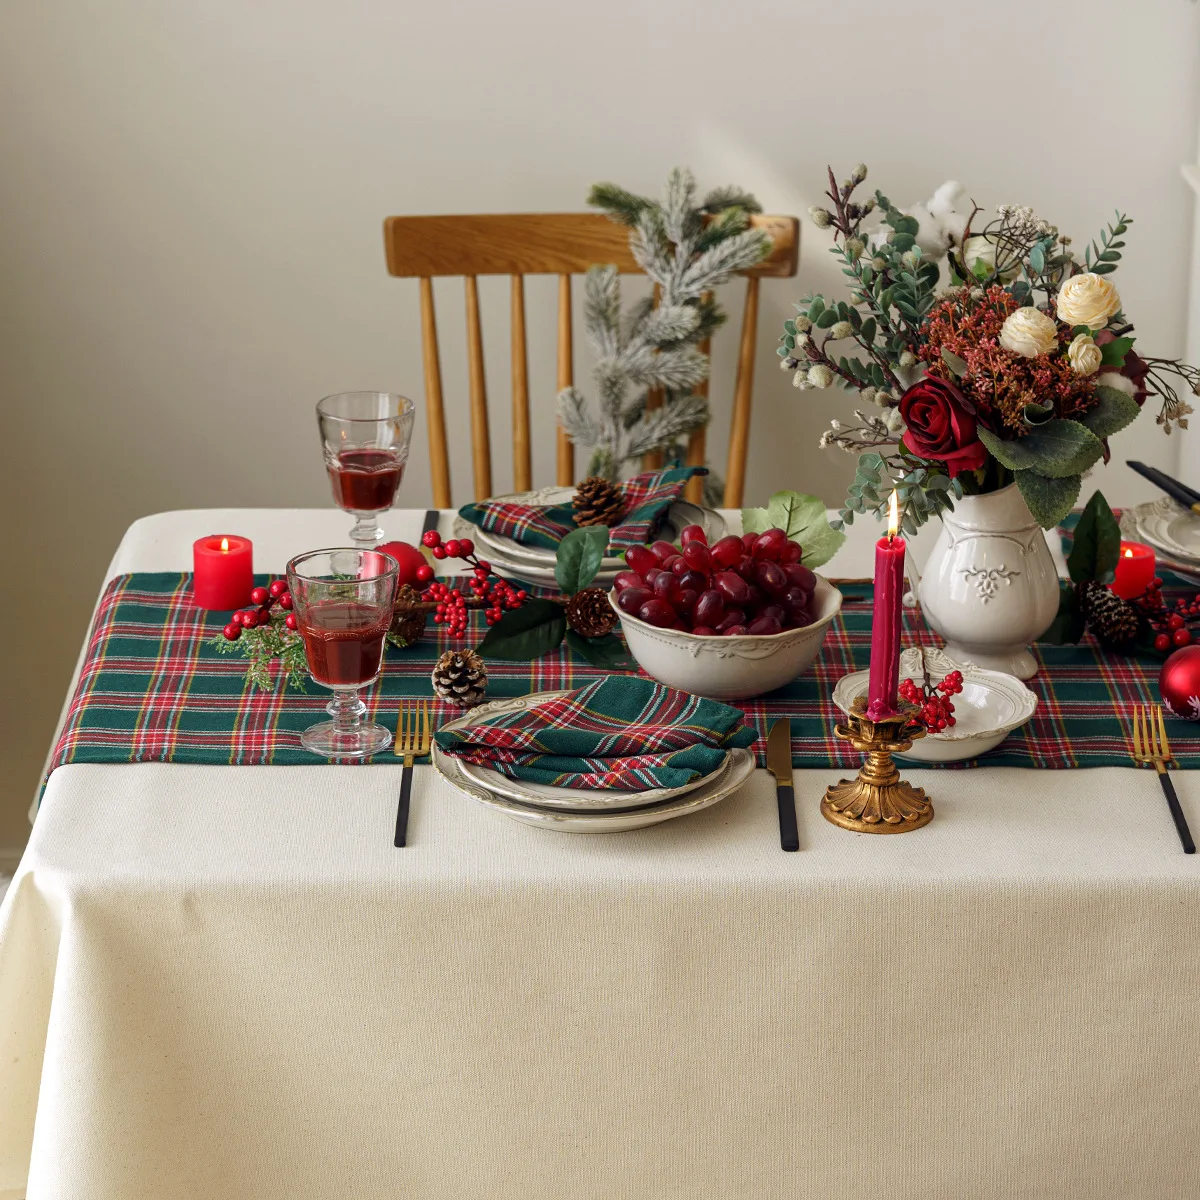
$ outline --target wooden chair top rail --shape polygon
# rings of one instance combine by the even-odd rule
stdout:
[[[388,272],[396,277],[550,274],[566,275],[583,273],[596,264],[614,264],[622,274],[641,271],[629,250],[629,229],[598,213],[561,213],[388,217],[383,224]],[[774,241],[771,255],[762,263],[739,274],[760,277],[793,277],[798,269],[799,223],[795,217],[754,215],[750,224],[767,231]]]

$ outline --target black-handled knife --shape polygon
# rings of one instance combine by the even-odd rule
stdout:
[[[1145,478],[1185,507],[1200,515],[1200,492],[1166,474],[1158,469],[1134,460],[1126,460],[1126,465]]]
[[[785,851],[797,851],[799,847],[792,769],[790,723],[786,718],[774,722],[769,732],[767,742],[767,769],[776,778],[776,786],[781,848]]]
[[[1196,848],[1190,830],[1176,793],[1173,782],[1164,768],[1159,768],[1158,778],[1168,804],[1169,809],[1185,854],[1195,854]]]

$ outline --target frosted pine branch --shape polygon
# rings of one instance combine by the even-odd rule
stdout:
[[[683,245],[696,236],[702,222],[701,214],[695,210],[695,179],[689,170],[682,168],[674,168],[669,175],[664,195],[663,212],[666,237],[678,246]]]
[[[695,349],[690,347],[658,351],[654,346],[643,343],[626,348],[618,361],[633,387],[642,389],[654,387],[661,387],[674,391],[692,388],[705,379],[708,373],[708,358]]]
[[[591,267],[585,277],[585,302],[584,309],[585,327],[590,343],[598,356],[609,356],[616,354],[618,350],[620,315],[620,289],[617,269],[613,266]]]
[[[737,208],[749,213],[759,213],[763,210],[754,196],[734,186],[726,186],[713,189],[704,197],[701,207],[705,213],[719,213],[726,209]]]
[[[694,306],[662,304],[648,314],[639,329],[639,337],[656,345],[662,345],[683,341],[695,330],[700,320],[699,310]]]
[[[702,253],[688,269],[681,282],[681,286],[698,293],[712,288],[725,281],[735,272],[756,265],[768,256],[770,249],[770,238],[761,230],[751,230],[730,237]]]
[[[600,439],[601,431],[588,415],[586,398],[576,389],[571,387],[561,390],[557,397],[557,411],[560,424],[566,431],[572,442],[583,445],[593,445]]]
[[[610,183],[600,183],[593,186],[586,201],[590,206],[600,208],[614,221],[630,226],[635,225],[641,213],[653,205],[652,201],[635,195],[625,189]]]
[[[709,410],[707,399],[697,394],[692,394],[646,412],[640,425],[629,433],[628,454],[637,457],[672,444],[708,422]]]

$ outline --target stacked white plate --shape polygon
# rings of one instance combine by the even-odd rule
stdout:
[[[1179,575],[1189,582],[1200,585],[1200,515],[1192,512],[1167,495],[1156,500],[1136,506],[1123,512],[1120,523],[1122,536],[1127,540],[1146,544],[1154,548],[1159,565]]]
[[[722,763],[710,774],[677,788],[659,788],[643,791],[595,790],[559,787],[512,779],[490,768],[468,764],[445,753],[435,744],[433,748],[433,766],[454,786],[482,804],[521,822],[561,831],[581,833],[620,832],[642,828],[710,807],[739,789],[755,768],[753,753],[740,747],[728,750]],[[487,703],[442,726],[446,730],[462,729],[487,716],[523,710],[566,693],[550,691]]]
[[[455,538],[469,537],[475,542],[477,553],[490,562],[500,574],[536,584],[555,586],[555,550],[521,545],[510,538],[490,533],[456,515],[453,534]],[[726,525],[723,517],[715,511],[678,500],[669,509],[658,537],[668,541],[677,541],[679,532],[688,525],[697,524],[703,527],[710,545],[726,534]],[[569,503],[575,491],[569,487],[547,487],[538,490],[512,494],[495,498],[507,502],[546,507]],[[609,555],[603,561],[593,585],[606,588],[611,586],[617,574],[626,567],[623,560]]]

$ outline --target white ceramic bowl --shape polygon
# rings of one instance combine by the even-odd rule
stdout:
[[[617,613],[631,655],[646,672],[666,685],[691,693],[717,699],[739,699],[758,695],[788,684],[812,664],[819,653],[829,626],[840,610],[843,594],[819,574],[814,595],[817,618],[812,624],[774,635],[738,635],[730,637],[710,637],[654,626],[621,611],[611,590],[608,599]]]
[[[1037,696],[1015,676],[955,661],[941,649],[925,648],[925,658],[932,677],[936,682],[952,670],[960,670],[964,678],[964,691],[954,697],[956,724],[941,732],[929,734],[915,741],[909,750],[896,756],[923,762],[952,762],[976,758],[999,745],[1015,729],[1025,724],[1037,708]],[[834,687],[833,700],[839,709],[847,714],[856,696],[867,694],[869,671],[860,671],[843,676]],[[909,678],[919,682],[923,678],[920,648],[910,647],[901,654],[900,679]]]

